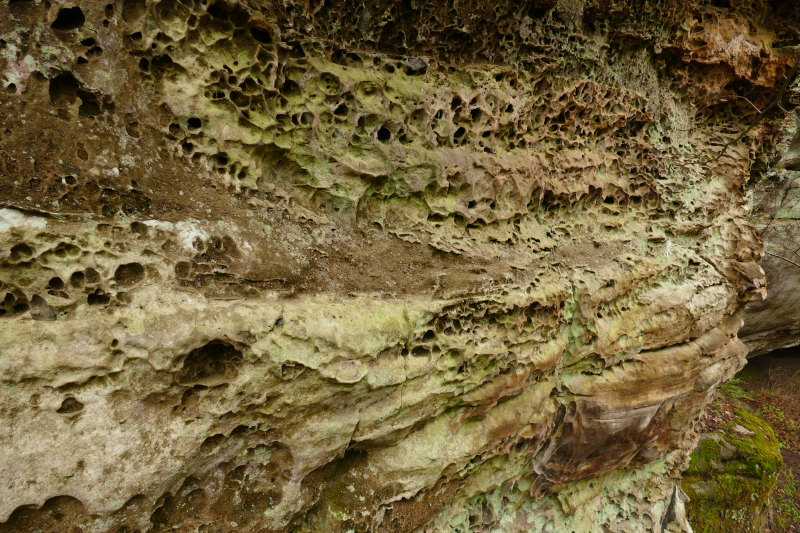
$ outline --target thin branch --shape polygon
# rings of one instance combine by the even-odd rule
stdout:
[[[748,97],[732,94],[731,95],[727,95],[723,96],[719,99],[720,102],[724,102],[728,100],[726,99],[732,98],[736,98],[743,99],[749,103],[757,112],[757,113],[761,114],[762,112],[754,103],[747,98]]]
[[[767,251],[764,252],[764,253],[771,256],[782,259],[783,260],[796,266],[800,268],[800,264],[784,257]]]

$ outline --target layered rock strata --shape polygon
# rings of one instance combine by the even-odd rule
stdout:
[[[388,531],[687,531],[678,476],[695,444],[694,424],[717,387],[743,366],[747,350],[737,337],[740,304],[764,296],[761,243],[743,207],[745,182],[773,123],[754,113],[771,105],[795,65],[796,11],[789,3],[539,1],[518,3],[374,2],[293,3],[150,0],[66,3],[19,0],[1,4],[0,245],[0,531]],[[758,122],[740,143],[738,125]]]

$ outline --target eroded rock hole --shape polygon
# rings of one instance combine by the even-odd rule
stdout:
[[[54,30],[65,31],[75,30],[81,28],[85,22],[85,17],[79,6],[69,8],[64,8],[60,10],[55,21],[50,25]]]
[[[70,285],[74,288],[79,288],[83,287],[85,280],[85,276],[83,272],[78,271],[73,273],[70,278]]]
[[[117,269],[114,278],[118,285],[124,287],[129,287],[137,284],[144,280],[145,276],[145,271],[143,266],[138,263],[121,264]]]
[[[285,96],[295,96],[300,95],[300,89],[299,85],[295,82],[291,80],[286,80],[280,89],[280,93]]]
[[[12,247],[9,259],[13,262],[17,262],[26,260],[30,258],[33,254],[33,250],[26,244],[22,243],[16,245]]]
[[[130,137],[135,138],[139,138],[140,136],[139,125],[138,121],[130,121],[125,124],[125,128],[126,132]]]
[[[170,56],[166,54],[153,58],[151,65],[153,70],[160,71],[168,71],[174,69],[174,62]]]
[[[377,139],[382,142],[385,143],[389,141],[391,137],[391,132],[386,127],[382,127],[378,130],[377,135]]]
[[[57,409],[57,413],[62,414],[70,414],[78,412],[82,410],[84,405],[73,397],[68,397],[62,402],[61,406]]]
[[[296,379],[305,372],[306,368],[304,365],[297,363],[284,363],[281,367],[279,373],[282,380],[287,381]]]
[[[257,29],[258,28],[251,28],[250,31],[251,36],[258,41],[265,44],[272,44],[272,38],[269,32]]]
[[[34,320],[41,320],[51,322],[56,319],[56,313],[48,304],[46,300],[37,294],[34,294],[31,300],[30,306],[31,316]]]
[[[122,10],[122,20],[127,23],[136,22],[145,16],[147,8],[145,0],[124,0]]]
[[[110,296],[106,295],[102,289],[96,289],[92,294],[88,295],[87,301],[89,305],[107,305],[110,301]]]
[[[203,385],[212,386],[230,381],[236,377],[243,358],[242,353],[231,345],[223,341],[213,341],[190,352],[184,359],[182,368],[177,375],[178,384],[185,385],[201,384]]]
[[[228,21],[229,19],[227,8],[222,2],[218,2],[213,4],[207,8],[207,12],[213,17],[219,20],[224,21]],[[203,5],[207,4],[204,0]]]
[[[340,104],[334,111],[334,115],[338,116],[339,117],[346,117],[348,113],[348,107],[344,104]]]
[[[79,107],[79,116],[84,117],[93,117],[101,114],[101,108],[96,96],[87,92],[79,90],[77,94],[81,100],[81,104]]]
[[[178,277],[183,279],[188,278],[192,268],[190,263],[186,261],[181,261],[176,264],[175,268],[175,272]]]
[[[49,85],[49,93],[51,102],[57,105],[70,105],[74,103],[76,99],[78,90],[78,82],[71,73],[64,73],[50,80]]]

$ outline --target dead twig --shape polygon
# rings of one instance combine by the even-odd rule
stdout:
[[[796,266],[800,268],[800,264],[784,257],[767,251],[764,252],[764,253],[771,256],[781,259]]]

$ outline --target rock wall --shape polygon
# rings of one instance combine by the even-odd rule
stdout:
[[[765,255],[761,263],[769,281],[769,294],[765,300],[749,303],[742,314],[746,324],[741,333],[752,357],[772,351],[797,345],[800,341],[800,293],[797,289],[800,285],[800,235],[798,203],[800,199],[800,186],[797,157],[799,152],[796,144],[798,116],[796,110],[776,124],[778,130],[769,150],[765,151],[765,161],[769,166],[755,176],[750,192],[751,219],[764,243]],[[795,82],[787,92],[788,100],[795,105],[800,103],[800,86]]]
[[[374,2],[88,1],[16,0],[0,4],[0,296],[0,531],[257,531],[336,532],[575,531],[686,531],[685,500],[677,481],[696,442],[695,422],[718,386],[745,364],[737,308],[765,294],[761,243],[745,208],[745,183],[776,126],[751,108],[768,109],[794,71],[798,14],[791,2],[681,1]],[[751,122],[750,135],[733,143]]]

